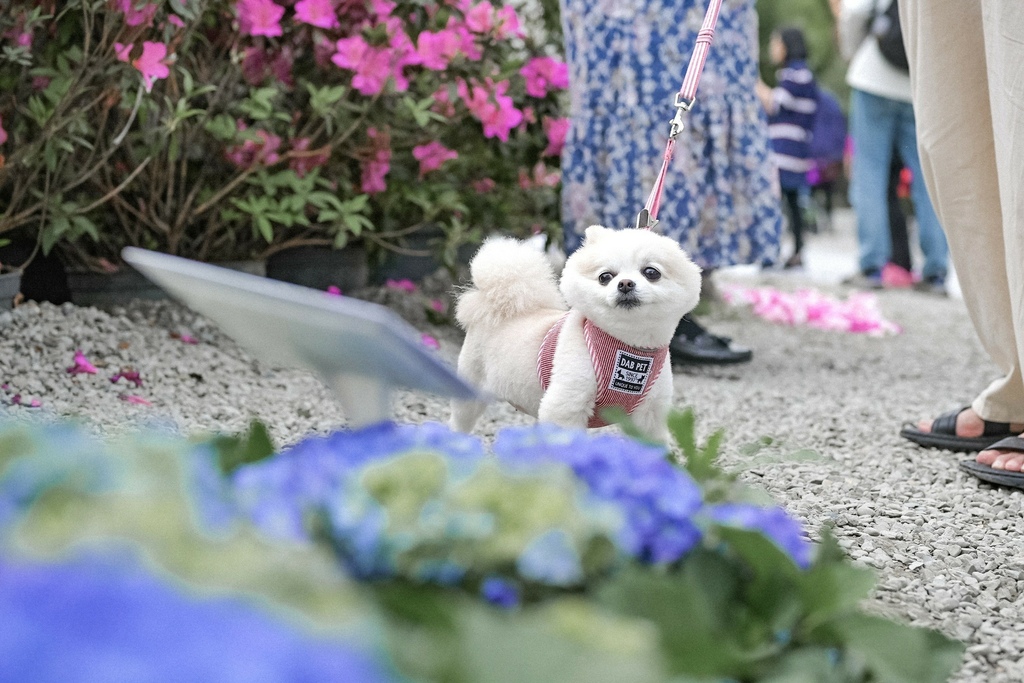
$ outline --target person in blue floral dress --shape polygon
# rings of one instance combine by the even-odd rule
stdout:
[[[586,227],[595,223],[620,229],[633,226],[660,169],[674,105],[707,5],[695,0],[561,0],[566,55],[570,73],[570,126],[562,156],[562,215],[567,253],[579,247]],[[770,153],[766,117],[755,91],[759,79],[757,21],[753,0],[724,0],[710,51],[692,110],[686,116],[665,185],[657,229],[675,238],[705,271],[736,264],[773,264],[778,257],[782,222],[776,169]],[[673,343],[674,359],[695,362],[736,362],[750,359],[751,353],[695,325],[682,326],[680,344]]]

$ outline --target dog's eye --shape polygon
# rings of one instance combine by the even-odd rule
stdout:
[[[642,273],[645,278],[650,281],[656,281],[660,279],[661,275],[660,271],[653,267],[648,267],[643,269]]]
[[[614,277],[612,273],[608,272],[604,272],[599,275],[598,279],[599,283],[603,286],[608,284]]]

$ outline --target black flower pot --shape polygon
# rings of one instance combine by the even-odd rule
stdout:
[[[124,306],[137,299],[150,300],[163,300],[169,298],[165,292],[137,271],[127,266],[117,272],[108,274],[83,271],[74,271],[66,273],[72,301],[77,306],[94,306],[98,308],[109,308],[117,306]]]
[[[306,246],[283,250],[268,257],[266,265],[266,274],[269,278],[297,284],[316,289],[323,290],[334,285],[344,291],[353,291],[366,286],[369,278],[369,270],[366,250],[360,245],[352,245],[341,249]]]
[[[443,229],[437,226],[428,226],[404,238],[401,246],[410,251],[421,252],[417,255],[389,251],[378,266],[374,268],[371,279],[374,284],[381,284],[390,279],[408,279],[418,283],[444,266],[437,253],[446,238]],[[478,248],[479,244],[464,244],[457,249],[456,260],[458,264],[467,265]]]
[[[22,274],[21,270],[14,269],[9,271],[0,271],[0,310],[12,310],[14,300],[20,290]]]

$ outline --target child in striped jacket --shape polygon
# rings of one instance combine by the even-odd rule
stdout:
[[[780,65],[775,89],[760,83],[757,91],[768,114],[769,134],[778,168],[782,195],[789,208],[790,224],[794,239],[794,252],[785,264],[787,268],[802,265],[804,221],[800,196],[807,193],[808,185],[807,173],[811,167],[810,143],[817,107],[817,85],[813,74],[807,65],[807,49],[803,32],[797,27],[784,27],[772,32],[769,44],[769,55],[773,63]]]

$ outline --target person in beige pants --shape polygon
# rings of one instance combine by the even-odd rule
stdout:
[[[1024,378],[1021,371],[1024,364],[1024,1],[1015,0],[900,0],[900,16],[909,64],[921,162],[926,184],[947,238],[969,314],[984,347],[1003,375],[991,383],[968,407],[902,430],[904,436],[923,445],[979,452],[975,461],[964,462],[964,468],[985,480],[1024,488]]]

